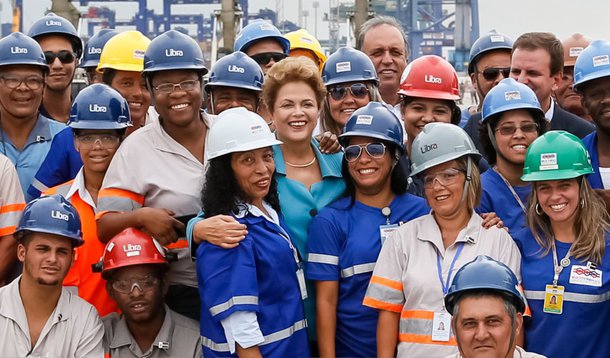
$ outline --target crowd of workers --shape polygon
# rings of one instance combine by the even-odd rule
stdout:
[[[73,25],[52,13],[36,21],[27,34],[15,32],[0,41],[0,357],[465,357],[609,357],[610,340],[604,338],[610,321],[610,215],[610,42],[576,34],[560,42],[552,33],[530,32],[513,39],[493,31],[473,43],[467,72],[479,98],[478,105],[460,111],[460,87],[456,71],[448,61],[432,54],[409,59],[406,35],[395,19],[378,15],[361,26],[356,48],[342,47],[327,57],[317,40],[303,29],[283,36],[272,24],[255,20],[239,31],[233,52],[219,59],[208,72],[199,45],[186,34],[171,29],[151,40],[137,31],[100,30],[84,47]],[[83,68],[90,84],[73,97],[71,85],[78,66]]]

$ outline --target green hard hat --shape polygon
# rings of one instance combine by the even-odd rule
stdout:
[[[532,142],[528,148],[524,164],[523,174],[520,180],[527,181],[537,181],[570,179],[593,173],[588,152],[581,140],[573,134],[563,131],[548,131]]]

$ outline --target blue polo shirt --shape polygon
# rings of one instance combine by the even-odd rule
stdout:
[[[430,211],[423,198],[406,193],[395,197],[389,206],[391,211],[388,218],[383,214],[381,209],[369,206],[357,201],[351,204],[352,197],[344,197],[324,209],[313,220],[309,235],[308,248],[309,254],[306,266],[306,277],[311,280],[320,281],[339,281],[339,288],[336,319],[335,352],[337,357],[376,357],[376,337],[378,310],[362,305],[373,270],[382,246],[380,231],[380,226],[387,224],[388,219],[391,225],[406,222],[426,214]]]
[[[526,228],[512,234],[522,254],[521,272],[524,291],[531,311],[531,320],[525,321],[525,348],[529,351],[555,358],[572,358],[576,357],[603,358],[610,357],[610,341],[607,336],[610,329],[610,237],[606,234],[606,252],[598,269],[602,271],[601,287],[572,283],[571,276],[572,266],[587,266],[587,262],[570,257],[570,266],[563,269],[559,276],[558,284],[565,287],[562,315],[542,312],[545,294],[545,286],[552,284],[554,273],[553,252],[543,256],[541,247],[535,240],[530,230]],[[556,241],[558,261],[564,258],[571,244]]]
[[[66,127],[63,123],[57,122],[39,114],[35,125],[29,135],[24,147],[20,150],[13,144],[8,136],[0,126],[0,153],[4,154],[14,163],[26,201],[33,199],[26,191],[32,182],[36,173],[47,154],[50,148],[52,138],[63,129]]]
[[[39,197],[42,192],[73,179],[81,168],[83,164],[79,154],[76,150],[74,144],[73,130],[69,127],[66,127],[54,136],[49,151],[36,174],[32,183],[28,189],[28,195],[33,198]]]
[[[256,216],[247,211],[244,216],[235,218],[241,223],[247,225],[248,235],[236,248],[226,249],[204,242],[197,248],[197,273],[201,304],[200,328],[204,356],[215,357],[237,356],[231,355],[221,321],[237,311],[256,312],[257,320],[266,342],[258,347],[263,357],[309,357],[309,347],[301,294],[297,277],[297,264],[281,219],[280,226],[262,216]]]
[[[582,139],[582,141],[587,149],[589,153],[590,158],[592,167],[594,171],[593,173],[588,175],[587,179],[589,183],[593,189],[604,189],[603,182],[599,170],[599,156],[597,150],[597,133],[598,132],[594,131]]]
[[[494,169],[489,169],[481,175],[482,194],[481,198],[480,205],[477,209],[477,213],[484,213],[495,212],[500,219],[504,221],[504,226],[510,229],[511,233],[526,227],[526,218],[525,213],[504,181]],[[525,207],[527,207],[528,199],[532,186],[533,185],[529,184],[524,186],[513,186],[513,189]]]

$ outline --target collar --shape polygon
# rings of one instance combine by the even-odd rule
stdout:
[[[24,148],[28,146],[33,143],[41,143],[51,141],[52,137],[51,126],[51,122],[52,120],[39,113],[36,122],[29,135],[25,143]],[[6,142],[12,143],[9,138],[4,131],[0,125],[0,131],[3,137]]]
[[[435,245],[439,252],[444,254],[445,250],[440,229],[431,212],[430,214],[423,217],[423,230],[419,230],[417,234],[417,238],[422,241],[427,241]],[[479,240],[480,232],[483,220],[474,210],[467,225],[458,234],[454,244],[461,242],[468,244],[476,245]]]
[[[158,150],[180,155],[197,162],[197,163],[201,164],[186,148],[179,143],[166,132],[161,125],[162,119],[160,116],[159,120],[152,122],[150,125],[152,133],[151,140],[154,146]],[[210,128],[210,122],[204,112],[200,112],[200,118],[208,129]]]
[[[341,160],[336,160],[337,165],[333,165],[336,161],[327,160],[330,156],[341,155],[340,153],[328,154],[323,154],[319,149],[319,144],[312,136],[311,142],[310,142],[317,160],[316,161],[319,166],[323,178],[330,177],[342,178],[341,167]],[[286,165],[282,150],[279,145],[274,145],[273,148],[276,170],[277,173],[286,176]]]
[[[139,353],[144,353],[140,356],[147,356],[152,355],[152,351],[156,348],[165,350],[169,357],[171,354],[171,347],[175,324],[169,307],[165,304],[165,315],[163,324],[156,336],[153,343],[148,352],[141,352],[139,347],[127,326],[125,318],[122,314],[121,318],[115,328],[112,339],[109,345],[109,349],[115,349],[127,346],[134,354]]]
[[[22,299],[19,290],[19,283],[22,277],[22,274],[2,289],[5,291],[0,291],[4,297],[0,306],[0,315],[10,319],[14,321],[25,331],[28,327],[26,314]],[[61,286],[61,293],[55,308],[47,320],[46,326],[50,320],[52,325],[56,323],[68,320],[71,316],[71,301],[74,299],[73,294]]]
[[[555,108],[555,102],[551,96],[550,101],[550,105],[549,110],[545,113],[545,117],[549,123],[552,119],[554,115]]]
[[[263,201],[263,205],[267,212],[269,213],[270,217],[268,216],[257,207],[248,203],[243,203],[238,206],[240,210],[235,216],[236,218],[241,219],[247,215],[251,215],[258,218],[262,217],[268,221],[272,222],[279,226],[280,226],[279,215],[267,202]]]
[[[78,192],[78,194],[81,199],[95,210],[96,210],[96,206],[91,195],[87,190],[85,184],[84,171],[84,167],[81,168],[75,177],[73,182],[71,186],[66,195],[66,199],[70,199],[74,194],[74,193]]]

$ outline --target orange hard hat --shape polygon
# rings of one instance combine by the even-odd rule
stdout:
[[[574,66],[577,58],[584,49],[590,44],[591,40],[590,38],[580,33],[576,33],[565,39],[561,41],[562,43],[564,54],[564,67],[570,66]]]
[[[460,98],[459,93],[459,85],[457,73],[450,63],[438,56],[434,55],[425,55],[409,63],[402,74],[400,88],[398,92],[399,95],[414,97],[448,100],[456,100]]]
[[[165,256],[164,250],[159,243],[150,236],[139,230],[134,228],[127,228],[112,238],[107,244],[105,248],[102,260],[102,277],[107,280],[113,271],[119,268],[136,265],[148,264],[163,265],[165,269],[169,266]]]

